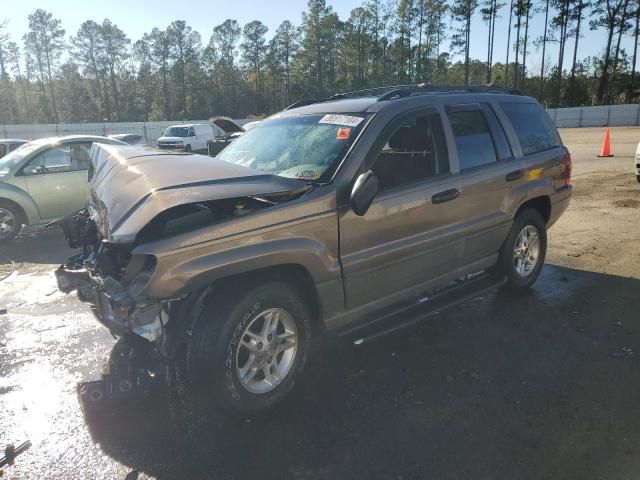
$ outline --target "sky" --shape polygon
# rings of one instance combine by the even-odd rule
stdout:
[[[234,18],[242,25],[256,19],[261,21],[270,28],[267,37],[271,36],[279,24],[287,18],[297,26],[301,20],[301,14],[306,8],[307,0],[237,0],[233,2],[216,0],[101,0],[1,0],[0,21],[8,19],[8,31],[14,41],[21,43],[21,38],[28,28],[27,15],[40,7],[48,10],[61,20],[68,37],[75,34],[83,21],[90,19],[100,22],[106,17],[119,26],[132,40],[136,40],[154,27],[167,27],[172,20],[183,19],[202,36],[204,45],[208,40],[214,27],[228,18]],[[578,58],[581,59],[589,55],[601,55],[606,41],[605,31],[589,31],[588,20],[583,22],[584,34],[579,43]],[[471,34],[471,58],[486,59],[486,44],[487,26],[477,13],[473,20]],[[494,52],[494,61],[504,62],[507,48],[508,7],[501,10],[502,18],[497,19]],[[342,20],[347,20],[350,10],[362,4],[362,0],[326,0]],[[539,14],[530,22],[530,39],[542,36],[544,25],[544,16]],[[531,46],[528,55],[529,70],[540,71],[541,53]],[[557,59],[557,47],[552,43],[547,50],[547,65],[554,65]],[[631,55],[633,42],[630,36],[625,37],[621,46]],[[567,44],[568,51],[565,55],[565,67],[570,64],[573,51],[573,40]],[[447,40],[443,47],[447,51],[449,47]],[[513,61],[513,50],[510,54],[510,61]],[[537,4],[544,0],[533,0]],[[449,26],[454,27],[448,19]]]

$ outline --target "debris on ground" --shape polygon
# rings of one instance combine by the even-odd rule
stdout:
[[[8,445],[7,446],[4,451],[4,456],[0,460],[0,477],[3,473],[2,467],[9,465],[13,465],[15,460],[17,456],[25,451],[31,447],[31,441],[27,440],[16,447],[12,444]]]

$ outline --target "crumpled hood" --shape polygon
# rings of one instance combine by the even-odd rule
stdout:
[[[93,146],[91,159],[93,169],[90,181],[91,195],[89,206],[92,217],[104,239],[113,242],[131,242],[142,228],[162,211],[178,205],[245,196],[259,196],[295,190],[303,186],[300,180],[281,177],[264,173],[207,156],[187,153],[161,151],[145,147],[96,144]]]

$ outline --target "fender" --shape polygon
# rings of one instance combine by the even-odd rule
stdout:
[[[41,220],[38,208],[33,200],[27,192],[19,187],[9,183],[0,182],[0,199],[7,199],[19,205],[24,212],[26,217],[24,220],[28,226],[40,224]]]
[[[541,179],[532,180],[523,183],[517,187],[510,190],[505,200],[506,205],[504,205],[509,216],[512,219],[522,204],[529,200],[540,197],[551,197],[555,192],[553,179],[549,178],[539,178]]]
[[[305,237],[303,238],[287,238],[275,239],[249,245],[237,245],[236,247],[200,256],[185,257],[183,262],[175,263],[171,260],[166,268],[162,258],[158,259],[156,270],[149,285],[145,288],[145,295],[154,298],[175,298],[196,290],[226,277],[266,268],[287,265],[297,265],[307,270],[316,285],[341,280],[341,270],[338,258],[330,252],[328,247],[316,239]]]

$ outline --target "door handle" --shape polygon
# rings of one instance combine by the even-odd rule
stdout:
[[[460,191],[456,188],[447,190],[434,194],[431,198],[431,202],[434,204],[438,204],[447,202],[455,199],[460,196]]]
[[[511,181],[514,181],[523,177],[524,173],[525,172],[521,169],[510,172],[510,173],[507,174],[505,178],[507,182]]]

